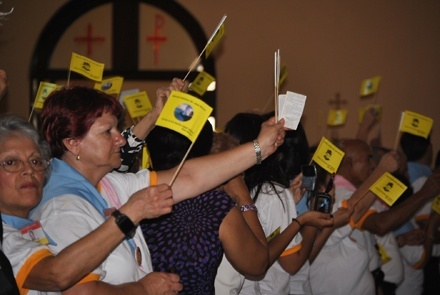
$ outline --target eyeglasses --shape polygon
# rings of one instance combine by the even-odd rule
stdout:
[[[5,171],[12,173],[16,173],[22,171],[24,167],[24,163],[22,160],[16,159],[9,159],[0,163],[0,167],[1,165]],[[47,169],[50,164],[50,162],[40,158],[33,158],[28,160],[29,163],[31,168],[35,171],[43,171]]]

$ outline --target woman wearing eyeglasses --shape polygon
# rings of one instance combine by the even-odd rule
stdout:
[[[0,117],[0,208],[3,230],[1,247],[4,253],[10,260],[16,279],[20,294],[45,294],[35,290],[54,291],[60,291],[66,289],[79,281],[91,281],[89,273],[105,260],[108,254],[123,241],[124,235],[116,224],[114,218],[110,217],[98,228],[80,240],[67,247],[55,256],[49,249],[49,245],[54,243],[38,222],[28,219],[29,212],[41,201],[43,185],[50,172],[48,159],[50,158],[49,147],[46,142],[42,141],[33,126],[23,119],[16,116],[9,115]],[[142,219],[157,216],[164,213],[147,210],[147,205],[151,205],[151,197],[158,198],[160,205],[171,210],[172,200],[170,195],[157,193],[153,196],[149,195],[144,189],[137,193],[119,210],[136,222]],[[169,289],[171,284],[175,290],[181,290],[178,274],[162,274],[164,284]],[[141,289],[143,284],[152,284],[147,278],[138,282],[131,283],[133,288]],[[0,295],[4,291],[5,285],[0,283]]]

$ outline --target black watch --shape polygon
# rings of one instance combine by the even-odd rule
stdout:
[[[115,218],[115,221],[117,225],[124,235],[128,238],[133,238],[135,234],[137,226],[132,222],[130,218],[120,212],[119,210],[115,210],[111,215]]]

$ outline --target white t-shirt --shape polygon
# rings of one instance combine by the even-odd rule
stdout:
[[[31,218],[40,221],[44,229],[57,244],[56,246],[49,246],[53,253],[58,253],[67,246],[94,230],[106,220],[103,216],[91,203],[81,197],[69,194],[66,194],[47,201],[36,209],[32,214]],[[135,246],[127,241],[122,243],[112,251],[105,261],[97,268],[92,272],[100,276],[100,280],[112,284],[119,284],[136,281],[152,271],[151,258],[140,228],[139,227],[133,240]],[[148,186],[150,182],[148,170],[143,170],[135,174],[123,174],[115,172],[107,175],[106,179],[110,181],[121,203],[124,204],[133,193]],[[109,208],[114,206],[107,200],[107,193],[104,189],[101,193],[108,204]],[[141,252],[141,262],[139,266],[136,253],[137,247]]]
[[[215,279],[215,293],[218,295],[235,295],[239,294],[245,280],[244,276],[239,273],[231,264],[224,254],[217,271],[217,275]]]
[[[255,203],[258,209],[258,216],[266,237],[277,231],[282,232],[292,221],[297,215],[293,197],[289,190],[277,185],[278,197],[270,186],[266,184],[263,187]],[[258,281],[245,280],[243,287],[240,294],[247,294],[251,295],[260,294],[289,294],[289,288],[290,274],[285,271],[281,266],[277,260],[268,270],[265,276],[262,280]],[[299,232],[291,241],[286,250],[300,244],[302,240],[302,238]]]
[[[388,261],[382,264],[381,268],[384,273],[384,281],[396,284],[399,284],[403,279],[403,264],[402,259],[398,245],[393,233],[389,232],[382,236],[375,235],[376,240],[378,244],[382,247],[385,252],[384,255],[386,255]],[[376,200],[373,205],[377,212],[383,212],[389,210],[388,205],[384,204],[382,201]]]
[[[313,295],[326,294],[343,294],[370,295],[375,293],[375,289],[374,280],[369,269],[370,257],[367,249],[362,245],[350,237],[353,231],[349,224],[334,230],[310,267],[310,279]],[[335,205],[332,210],[335,211],[341,206],[342,201],[350,198],[354,191],[336,186],[335,199]]]
[[[3,223],[3,252],[9,259],[21,294],[24,294],[26,289],[22,289],[23,283],[32,267],[43,258],[52,255],[47,246],[39,244],[33,241],[24,238],[21,232],[5,223]],[[42,292],[33,290],[29,290],[27,295],[48,294],[62,294],[58,292]]]

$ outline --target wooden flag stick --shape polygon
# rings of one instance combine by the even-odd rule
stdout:
[[[190,66],[190,67],[187,73],[183,79],[183,81],[185,81],[189,75],[198,63],[201,58],[202,55],[205,51],[207,47],[207,44],[205,47],[199,55],[193,62]]]
[[[193,146],[195,142],[196,141],[192,142],[189,148],[181,162],[178,167],[174,175],[169,184],[170,188],[172,186],[175,180],[183,165]]]
[[[280,57],[279,48],[278,50],[274,56],[274,94],[275,114],[275,121],[278,122],[278,111],[279,113],[278,106],[278,102],[279,86],[280,68],[279,70],[280,61]]]
[[[69,87],[70,79],[71,71],[69,68],[67,83],[66,87]]]
[[[198,63],[201,58],[201,57],[206,50],[209,44],[210,43],[225,20],[227,16],[225,15],[224,15],[220,22],[207,42],[205,46],[202,51],[197,58],[190,66],[189,70],[183,79],[183,81],[185,81],[194,68]]]
[[[34,103],[31,110],[28,120],[29,123],[32,117],[35,106],[35,101]]]

